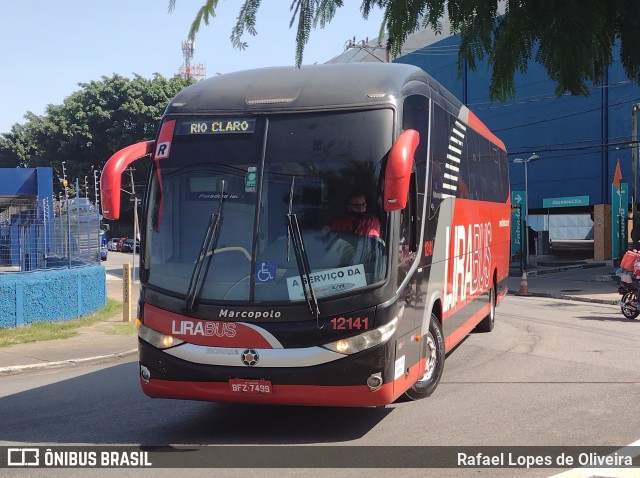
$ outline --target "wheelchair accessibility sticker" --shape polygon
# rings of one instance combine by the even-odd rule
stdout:
[[[275,262],[265,261],[260,261],[256,263],[255,277],[258,282],[265,282],[274,281],[276,276],[276,266]]]

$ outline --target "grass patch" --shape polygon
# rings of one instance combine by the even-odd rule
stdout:
[[[137,330],[134,321],[130,322],[125,322],[113,324],[111,328],[105,331],[107,334],[114,335],[127,335],[136,334]]]
[[[111,299],[107,298],[105,306],[92,314],[81,316],[75,319],[56,321],[46,321],[29,324],[16,327],[0,327],[0,347],[7,347],[12,345],[68,338],[77,335],[77,329],[83,327],[108,319],[122,312],[122,303]]]

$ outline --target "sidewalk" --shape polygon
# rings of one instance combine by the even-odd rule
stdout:
[[[0,348],[0,376],[39,370],[47,368],[59,368],[94,363],[108,362],[127,357],[135,357],[137,353],[137,334],[122,335],[109,333],[115,326],[123,323],[123,314],[119,314],[106,320],[78,329],[78,335],[71,338],[15,345],[7,347]],[[122,278],[106,273],[107,298],[123,302]],[[137,302],[139,295],[139,283],[132,283],[131,289],[132,317],[135,317]]]
[[[533,296],[554,298],[617,305],[621,296],[617,293],[618,285],[611,261],[599,261],[591,259],[568,261],[555,260],[549,257],[543,256],[537,258],[531,257],[532,266],[527,274],[528,293]],[[522,273],[519,269],[511,269],[508,281],[509,294],[518,294],[522,281]]]
[[[116,323],[122,323],[122,316],[118,315],[109,319],[78,330],[79,334],[73,338],[17,345],[0,349],[0,377],[7,375],[59,367],[81,366],[87,364],[108,362],[137,356],[137,338],[136,334],[124,335],[116,335],[107,333]],[[532,266],[527,276],[528,293],[533,296],[592,302],[616,305],[620,299],[611,261],[595,261],[591,259],[580,261],[560,262],[544,257],[532,258]],[[107,273],[107,296],[122,303],[122,279]],[[513,269],[508,279],[509,294],[515,294],[519,291],[522,281],[522,275],[519,269]],[[138,283],[133,283],[132,288],[132,314],[134,314],[138,296]]]

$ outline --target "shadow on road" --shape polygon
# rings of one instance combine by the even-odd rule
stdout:
[[[640,325],[640,317],[637,319],[626,319],[620,312],[619,316],[577,316],[578,319],[583,320],[595,321],[604,322],[623,322]]]
[[[175,444],[299,444],[348,442],[362,437],[394,410],[393,406],[385,408],[335,408],[241,405],[173,400],[151,399],[143,394],[138,384],[137,362],[116,365],[84,375],[0,398],[0,440],[8,442],[67,444],[138,444],[152,446]]]

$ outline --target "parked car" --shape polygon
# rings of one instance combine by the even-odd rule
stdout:
[[[118,241],[119,243],[120,238],[113,238],[107,242],[107,249],[110,251],[114,251],[118,250],[116,248]]]
[[[116,251],[121,252],[122,246],[126,238],[125,237],[121,237],[116,244]]]
[[[100,258],[102,261],[106,261],[107,260],[108,250],[108,246],[104,245],[102,245],[100,249]]]
[[[124,240],[124,241],[121,248],[121,252],[133,252],[134,240],[135,239],[129,238],[128,238]],[[135,243],[136,249],[136,253],[139,252],[140,244],[136,239]]]

